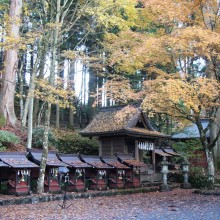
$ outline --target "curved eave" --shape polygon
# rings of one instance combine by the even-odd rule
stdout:
[[[169,138],[172,136],[161,134],[148,134],[140,132],[136,132],[125,129],[121,129],[121,130],[114,131],[98,132],[91,132],[93,133],[85,132],[80,132],[80,135],[87,137],[97,137],[112,136],[116,136],[125,135],[135,137],[139,137],[144,138],[142,137],[151,138]]]

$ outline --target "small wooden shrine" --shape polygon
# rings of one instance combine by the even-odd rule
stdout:
[[[115,156],[113,157],[100,157],[102,161],[113,168],[111,172],[109,174],[108,180],[108,184],[109,188],[119,188],[117,189],[125,188],[126,186],[126,180],[127,176],[129,176],[132,168],[129,167],[119,162]]]
[[[60,191],[61,187],[60,188],[59,175],[59,167],[66,167],[67,165],[58,159],[56,155],[57,152],[55,151],[49,151],[48,154],[48,158],[47,158],[45,174],[44,187],[44,192],[51,192]],[[31,161],[40,166],[42,154],[42,152],[41,150],[33,149],[28,149],[28,151],[27,158]],[[38,178],[39,172],[40,171],[33,173],[33,178],[36,179]]]
[[[126,187],[139,187],[140,185],[140,171],[141,167],[145,167],[147,165],[142,162],[138,161],[134,158],[132,154],[115,153],[119,161],[127,166],[131,168],[127,173],[126,178]]]
[[[78,154],[57,154],[57,157],[68,166],[69,170],[69,180],[68,191],[77,191],[86,190],[86,176],[90,168],[91,170],[92,166],[86,163],[81,161]]]
[[[0,152],[0,158],[1,164],[0,168],[1,174],[0,173],[1,178],[6,179],[7,177],[8,183],[7,185],[8,189],[8,193],[10,194],[21,195],[25,195],[30,193],[30,181],[31,171],[32,171],[39,166],[29,161],[26,157],[26,152]]]
[[[155,152],[155,148],[160,148],[161,143],[165,141],[171,137],[156,131],[151,125],[149,121],[144,113],[138,106],[133,105],[131,106],[117,106],[101,108],[100,110],[88,126],[79,133],[83,136],[92,137],[98,137],[99,141],[99,155],[105,157],[114,156],[115,153],[130,154],[138,161],[146,162],[144,163],[148,166],[141,167],[141,181],[152,181],[157,180],[157,178],[161,179],[161,174],[155,172],[156,163],[155,156],[158,152]]]
[[[81,161],[86,163],[90,165],[92,168],[90,169],[90,173],[88,174],[89,180],[89,188],[92,189],[103,190],[107,189],[108,185],[107,184],[107,178],[112,169],[112,167],[106,164],[101,161],[99,156],[83,155],[80,154],[79,156]]]

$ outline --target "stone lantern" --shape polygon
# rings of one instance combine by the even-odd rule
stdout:
[[[184,181],[182,185],[180,186],[185,189],[190,189],[191,187],[191,185],[188,181],[189,166],[190,164],[185,157],[182,163],[182,170],[184,178]]]
[[[161,163],[160,162],[161,168],[161,170],[163,181],[162,185],[160,187],[160,191],[169,191],[171,190],[170,187],[167,182],[167,176],[169,172],[168,167],[168,160],[167,162],[166,157],[163,157],[163,159]]]

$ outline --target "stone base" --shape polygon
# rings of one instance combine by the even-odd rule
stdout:
[[[168,184],[164,185],[164,184],[160,186],[159,189],[161,192],[165,192],[170,191],[172,190],[170,186]]]
[[[181,183],[181,188],[186,189],[191,189],[192,188],[190,183],[183,183],[182,185]]]

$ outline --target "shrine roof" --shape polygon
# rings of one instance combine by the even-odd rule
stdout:
[[[30,161],[26,158],[26,152],[0,152],[0,160],[6,164],[14,168],[31,168],[38,167],[38,166]]]
[[[56,153],[58,152],[54,151],[49,151],[48,154],[46,165],[49,167],[63,167],[68,165],[64,163],[57,158]],[[28,149],[28,153],[27,157],[32,161],[37,164],[40,165],[42,155],[42,151],[41,150],[33,149]]]
[[[10,166],[5,163],[1,161],[0,162],[0,167],[8,167]]]
[[[120,161],[124,164],[131,167],[141,167],[146,166],[146,164],[142,162],[135,159],[132,154],[116,153],[116,157],[117,156],[119,161]]]
[[[131,168],[127,166],[118,161],[116,157],[100,157],[102,161],[110,166],[114,167],[112,168],[121,169],[129,169]]]
[[[171,148],[165,147],[167,148],[162,148],[165,153],[170,155],[173,156],[180,156],[180,154],[175,151],[170,147]]]
[[[171,155],[167,153],[166,153],[161,149],[156,148],[155,151],[155,153],[161,156],[173,156]]]
[[[83,162],[79,159],[79,155],[77,154],[57,154],[57,157],[63,162],[70,166],[77,168],[90,168],[91,166],[84,162]]]
[[[112,169],[112,167],[102,162],[99,156],[82,155],[81,155],[80,156],[81,161],[82,161],[90,165],[95,168],[100,169]]]
[[[145,115],[140,108],[133,106],[114,106],[110,107],[101,108],[89,125],[79,133],[83,136],[106,136],[125,135],[132,136],[153,137],[170,137],[155,130],[151,125],[149,121]]]

